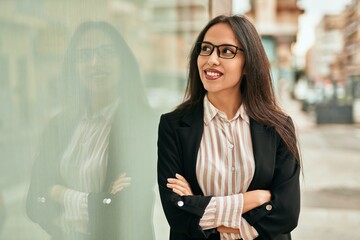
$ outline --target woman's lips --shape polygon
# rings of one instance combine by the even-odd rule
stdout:
[[[215,69],[207,69],[204,71],[206,79],[211,80],[215,80],[219,78],[223,75],[223,73]]]
[[[97,81],[106,79],[111,75],[107,72],[94,72],[90,74],[90,78],[94,80],[98,80]]]

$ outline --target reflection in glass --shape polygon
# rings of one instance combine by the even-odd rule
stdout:
[[[136,60],[128,46],[116,29],[106,22],[87,22],[80,25],[75,32],[65,53],[61,97],[61,110],[49,123],[42,136],[34,165],[26,206],[27,213],[31,220],[39,225],[54,239],[153,239],[151,216],[153,201],[153,188],[155,175],[154,162],[155,139],[156,125],[146,101]]]

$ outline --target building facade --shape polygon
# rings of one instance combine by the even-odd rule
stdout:
[[[360,99],[360,0],[353,0],[350,5],[347,6],[344,13],[345,17],[345,24],[343,29],[344,43],[344,50],[343,59],[345,64],[344,75],[346,79],[349,90],[349,96],[353,99]]]
[[[360,7],[359,0],[353,0],[341,13],[333,15],[324,15],[316,29],[315,43],[308,52],[306,71],[307,75],[311,81],[313,83],[321,88],[324,96],[323,101],[335,100],[339,104],[351,104],[353,107],[354,122],[360,122],[360,30]]]
[[[331,78],[330,64],[335,61],[337,56],[343,51],[344,45],[342,30],[344,19],[343,14],[338,14],[336,15],[325,15],[320,22],[316,28],[315,42],[312,50],[313,64],[317,68],[313,68],[313,71],[309,75],[312,80],[320,82],[325,80]]]
[[[15,122],[10,119],[16,119],[24,124],[30,124],[50,118],[51,112],[56,112],[57,100],[61,94],[60,88],[61,80],[62,62],[70,37],[78,25],[86,21],[105,21],[110,23],[120,31],[137,58],[143,75],[144,84],[148,90],[150,101],[160,108],[162,104],[168,103],[167,107],[177,105],[181,98],[186,84],[187,62],[191,46],[197,35],[210,18],[220,14],[230,14],[232,10],[232,0],[226,0],[165,0],[107,0],[75,1],[65,0],[60,2],[54,1],[35,0],[30,3],[23,1],[2,1],[0,11],[0,100],[7,104],[1,108],[0,126],[8,130]],[[162,94],[164,98],[179,96],[170,102],[155,98]]]
[[[352,0],[352,2],[346,7],[344,11],[345,19],[345,23],[343,28],[344,46],[344,51],[342,57],[344,64],[343,75],[345,79],[346,89],[346,95],[348,99],[352,102],[353,106],[353,111],[354,121],[360,123],[360,0]]]
[[[296,40],[298,29],[298,22],[299,16],[305,11],[297,6],[297,0],[250,0],[251,10],[246,14],[255,24],[259,33],[262,37],[263,43],[272,67],[272,72],[274,83],[275,91],[278,92],[282,83],[292,86],[295,80],[295,73],[296,69],[294,55],[292,51],[292,47]]]

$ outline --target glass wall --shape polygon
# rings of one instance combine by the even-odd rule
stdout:
[[[182,99],[186,81],[187,55],[196,36],[209,18],[209,1],[145,0],[0,0],[0,169],[0,239],[86,239],[91,234],[99,239],[152,239],[167,239],[166,224],[159,202],[156,186],[156,139],[159,114],[176,106]]]

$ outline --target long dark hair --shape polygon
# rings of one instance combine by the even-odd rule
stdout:
[[[249,116],[256,121],[263,124],[274,128],[278,133],[299,164],[301,163],[300,156],[297,143],[297,139],[294,126],[291,120],[281,109],[277,104],[272,84],[270,69],[270,64],[267,57],[260,38],[254,26],[246,17],[237,15],[231,16],[225,16],[221,15],[211,20],[200,33],[195,42],[202,42],[206,33],[213,25],[220,23],[226,23],[231,27],[238,41],[244,50],[245,60],[244,72],[247,74],[242,78],[240,89],[242,96],[242,101]],[[185,95],[185,101],[177,107],[177,109],[188,110],[202,101],[206,93],[206,91],[201,81],[198,69],[197,62],[198,56],[195,43],[190,53],[188,80]]]
[[[114,46],[116,57],[120,59],[120,63],[119,67],[121,74],[118,85],[117,94],[123,99],[124,103],[123,108],[131,106],[132,109],[137,109],[144,107],[148,108],[148,105],[144,88],[137,60],[128,45],[119,32],[113,25],[103,21],[87,21],[78,26],[72,36],[64,57],[63,74],[63,84],[65,89],[63,89],[63,102],[65,107],[75,107],[73,106],[84,107],[87,101],[87,90],[79,81],[75,66],[76,66],[76,49],[84,34],[92,30],[99,30],[106,34],[111,40]]]

